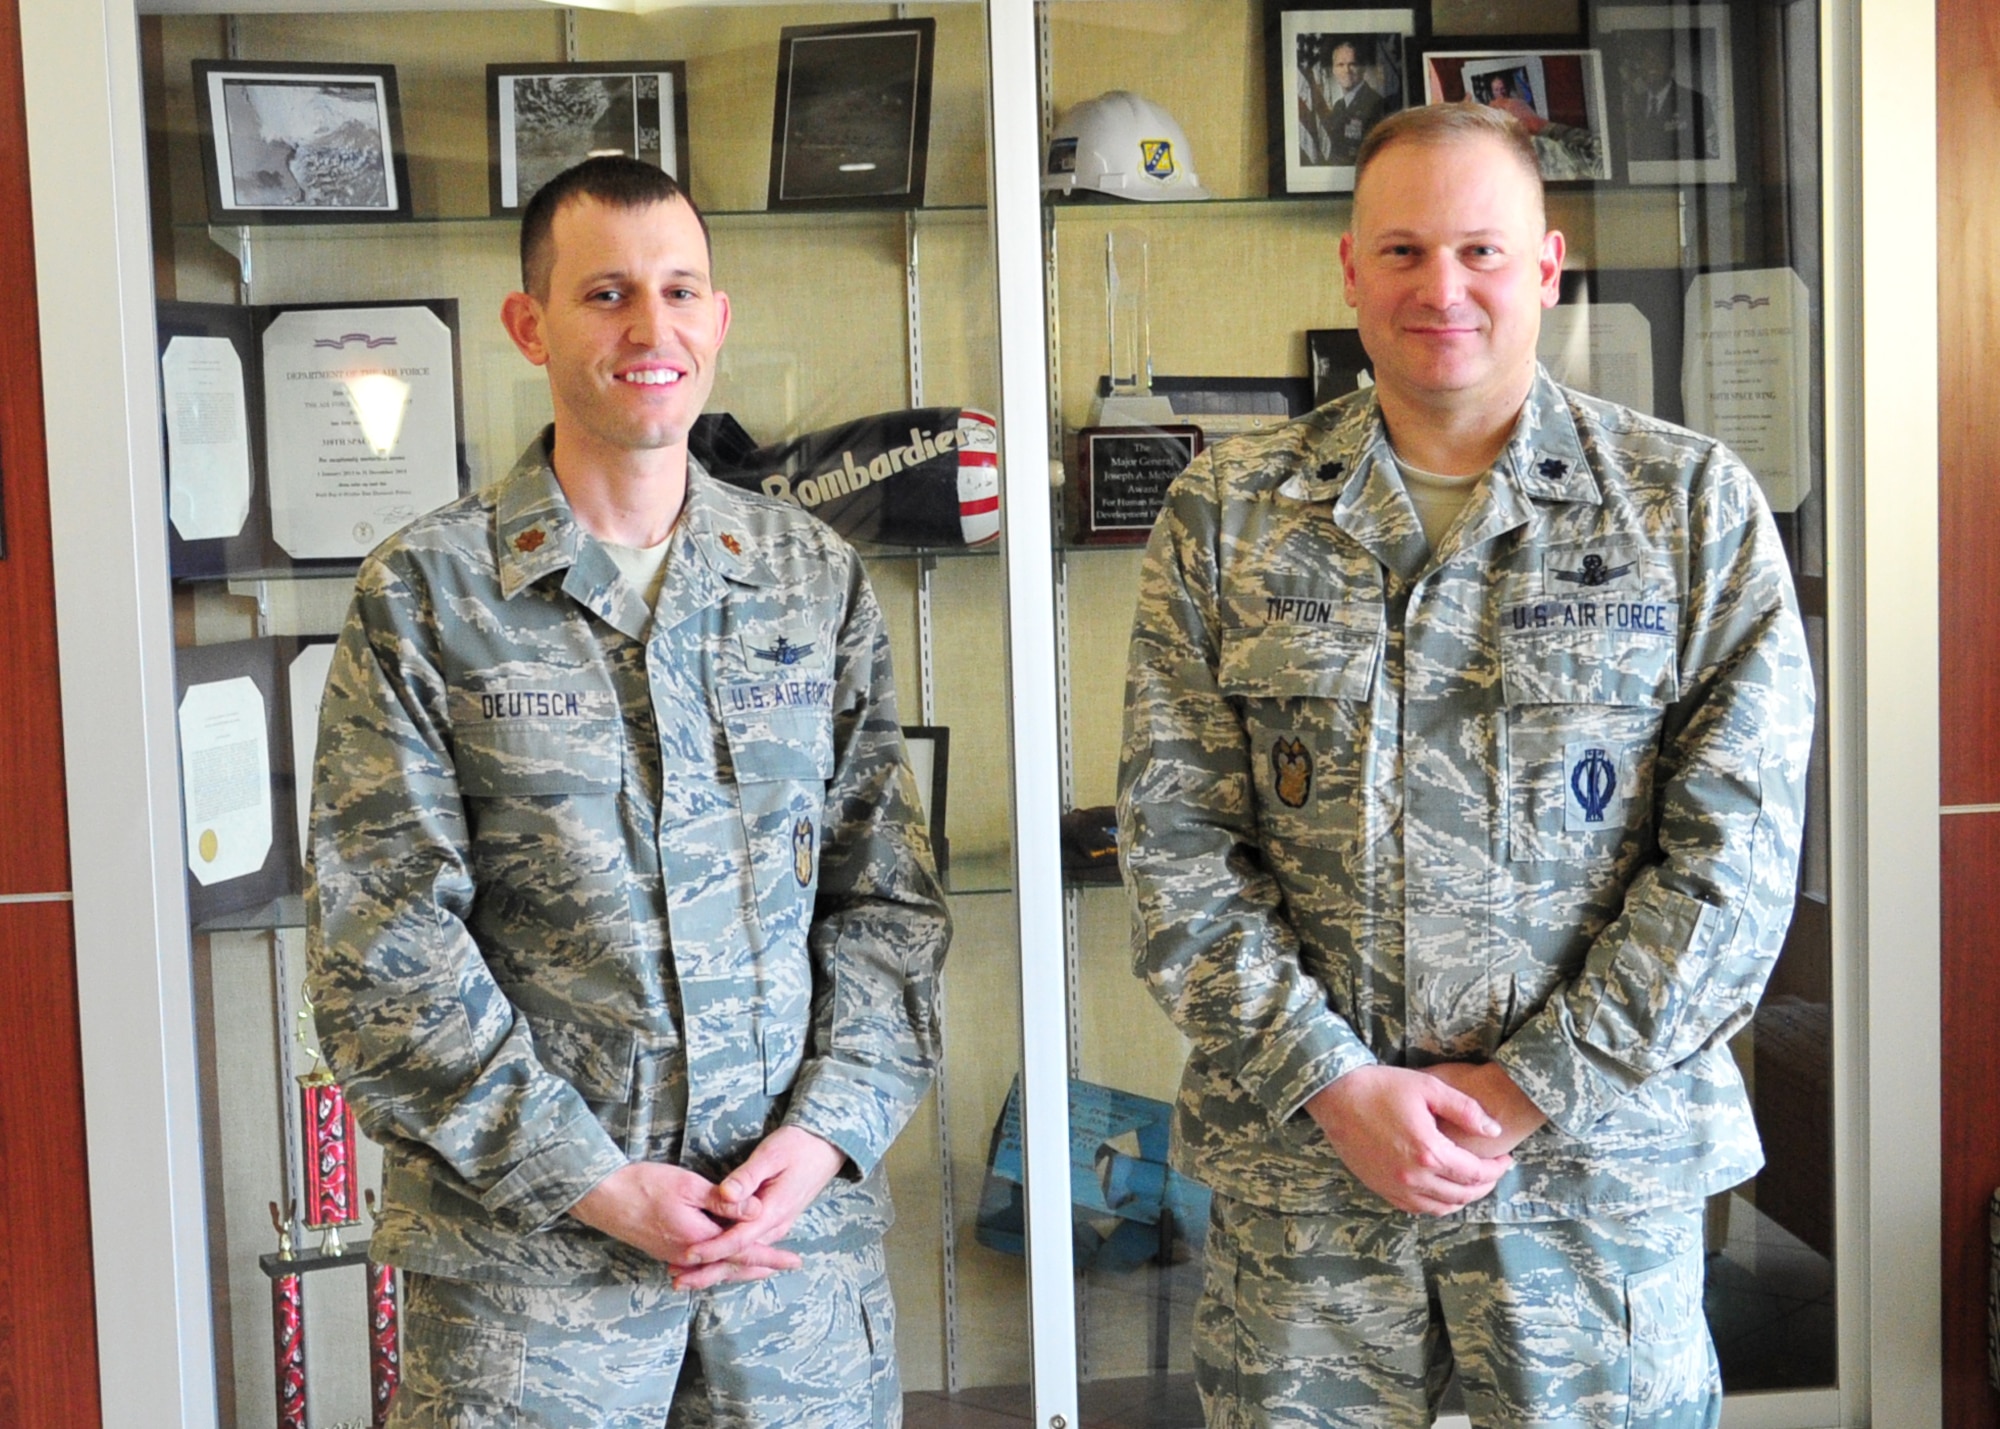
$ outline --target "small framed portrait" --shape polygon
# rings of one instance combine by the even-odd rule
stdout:
[[[1298,4],[1283,0],[1266,0],[1264,13],[1270,146],[1270,191],[1275,195],[1352,192],[1355,162],[1361,143],[1377,122],[1412,102],[1408,63],[1420,30],[1417,10]]]
[[[390,65],[195,61],[193,65],[202,158],[211,221],[234,224],[296,222],[375,222],[410,218],[411,210],[396,74]]]
[[[936,868],[941,875],[949,869],[949,849],[946,824],[950,745],[950,731],[947,726],[902,726],[907,758],[915,778],[926,819]]]
[[[1469,99],[1503,109],[1521,121],[1531,134],[1545,182],[1609,180],[1612,176],[1610,138],[1601,52],[1595,49],[1550,47],[1547,37],[1537,37],[1514,45],[1489,42],[1483,49],[1427,49],[1422,58],[1424,103],[1444,103]]]
[[[935,28],[931,17],[865,23],[787,27],[781,31],[768,203],[770,208],[920,207],[924,197]]]
[[[1633,184],[1734,183],[1736,178],[1737,130],[1729,7],[1724,4],[1604,6],[1593,17],[1610,75],[1619,149],[1627,181]]]
[[[598,63],[487,66],[490,211],[495,216],[518,215],[535,192],[554,175],[593,156],[622,155],[659,167],[692,193],[688,170],[686,68],[684,61],[622,61]]]

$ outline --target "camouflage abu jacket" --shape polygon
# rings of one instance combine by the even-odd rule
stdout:
[[[1176,1111],[1176,1166],[1225,1194],[1289,1212],[1385,1206],[1347,1172],[1301,1105],[1357,1066],[1497,1059],[1549,1117],[1492,1195],[1459,1214],[1478,1220],[1556,1219],[1686,1203],[1754,1174],[1762,1156],[1728,1038],[1752,1014],[1792,912],[1814,698],[1806,648],[1780,540],[1752,475],[1716,442],[1558,387],[1541,372],[1510,444],[1434,559],[1402,488],[1372,394],[1363,392],[1273,432],[1217,445],[1174,484],[1146,556],[1130,666],[1119,804],[1138,971],[1193,1045]]]
[[[933,994],[949,931],[901,742],[882,618],[853,550],[811,516],[691,473],[654,618],[601,546],[575,522],[537,440],[503,482],[418,520],[364,562],[323,702],[312,819],[308,973],[324,1050],[368,1134],[384,1146],[386,1215],[374,1241],[378,1258],[430,1273],[553,1285],[659,1276],[662,1267],[563,1213],[627,1158],[674,1162],[718,1178],[780,1122],[801,1125],[841,1147],[852,1163],[795,1225],[790,1245],[880,1234],[891,1214],[878,1162],[928,1084],[937,1049]]]

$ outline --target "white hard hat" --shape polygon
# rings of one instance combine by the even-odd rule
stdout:
[[[1045,162],[1042,188],[1068,195],[1079,190],[1144,201],[1196,200],[1210,197],[1198,180],[1184,131],[1164,109],[1134,92],[1114,90],[1074,105],[1054,129]]]

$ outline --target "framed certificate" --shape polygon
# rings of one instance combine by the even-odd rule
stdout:
[[[202,159],[211,221],[219,223],[376,222],[409,218],[412,214],[395,69],[390,66],[331,63],[232,62],[196,60],[193,67]]]
[[[490,209],[495,216],[519,214],[536,191],[556,174],[593,156],[624,155],[661,168],[689,191],[686,64],[679,60],[529,65],[487,65]]]
[[[303,888],[293,806],[294,781],[285,672],[298,643],[288,639],[259,639],[176,650],[176,712],[179,741],[185,863],[191,922],[198,927],[260,907]]]
[[[428,303],[273,308],[260,335],[272,540],[291,561],[357,561],[388,535],[421,514],[454,499],[464,487],[456,328]]]
[[[467,490],[455,299],[412,302],[250,307],[175,303],[160,304],[158,327],[171,572],[182,580],[351,569],[376,543],[416,516]]]

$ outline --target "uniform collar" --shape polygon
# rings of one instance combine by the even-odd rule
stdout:
[[[1395,458],[1373,389],[1353,400],[1317,438],[1307,440],[1304,469],[1281,484],[1280,495],[1300,502],[1330,503],[1333,522],[1393,571],[1413,578],[1426,563],[1429,548],[1394,467]],[[1537,502],[1603,503],[1601,492],[1589,466],[1563,391],[1540,365],[1515,427],[1451,547],[1460,550],[1530,522]]]
[[[532,441],[494,493],[498,573],[502,597],[508,599],[552,573],[564,571],[563,590],[618,629],[639,639],[651,617],[602,547],[577,521],[549,461],[552,427]],[[658,610],[691,614],[719,601],[727,583],[768,587],[779,580],[760,541],[754,539],[733,489],[715,480],[690,456],[685,504],[674,528]]]

